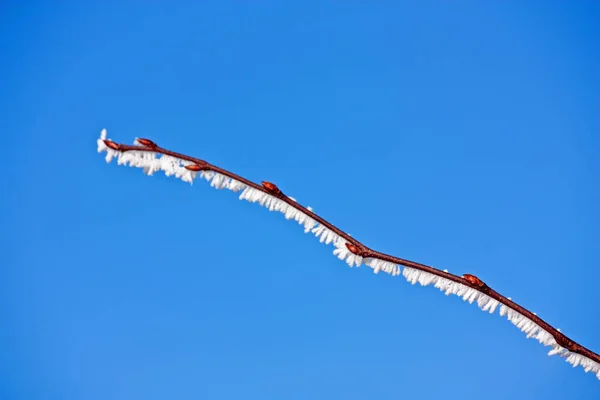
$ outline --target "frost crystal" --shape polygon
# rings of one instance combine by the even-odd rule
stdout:
[[[167,176],[173,176],[191,184],[199,176],[209,182],[211,186],[217,189],[226,189],[236,192],[240,192],[239,199],[258,204],[270,210],[282,213],[288,220],[293,219],[303,226],[305,233],[312,232],[322,243],[335,245],[332,253],[351,267],[364,264],[372,268],[374,273],[384,272],[394,276],[400,275],[400,265],[376,258],[364,258],[349,251],[346,240],[305,213],[291,206],[281,199],[238,181],[225,175],[211,171],[190,171],[184,167],[193,164],[188,161],[150,151],[129,151],[123,152],[111,149],[104,142],[107,138],[107,131],[103,129],[97,142],[97,153],[106,152],[106,162],[110,163],[113,158],[117,158],[118,165],[126,165],[143,169],[145,174],[150,175],[162,170]],[[433,285],[447,295],[453,294],[470,303],[477,302],[478,307],[492,315],[500,304],[499,314],[506,317],[510,322],[526,334],[526,338],[534,338],[544,345],[552,347],[547,355],[559,355],[575,367],[581,365],[586,372],[592,371],[600,380],[600,364],[582,355],[570,352],[558,344],[551,334],[525,316],[481,292],[457,282],[414,268],[404,267],[402,274],[412,285],[418,283],[422,286]],[[309,212],[313,212],[312,207],[306,207]],[[288,197],[291,201],[296,202],[293,197]],[[140,145],[136,138],[134,144]]]
[[[109,163],[116,156],[118,165],[128,165],[131,167],[141,168],[147,175],[151,175],[157,171],[162,170],[166,176],[173,176],[191,184],[197,176],[199,172],[187,170],[184,166],[193,164],[191,162],[177,158],[165,155],[160,155],[151,151],[130,151],[120,152],[107,147],[103,141],[107,138],[105,128],[101,133],[100,137],[97,141],[98,149],[98,153],[106,152],[106,162]],[[136,140],[134,144],[140,145]]]
[[[396,276],[400,274],[400,266],[396,264],[376,258],[368,258],[365,260],[365,264],[373,269],[373,272],[376,274],[382,271],[386,273],[393,275],[391,276]]]
[[[600,364],[582,355],[570,352],[566,349],[557,344],[553,336],[528,318],[516,311],[481,292],[456,282],[419,270],[413,268],[405,267],[403,271],[403,275],[410,283],[414,284],[418,282],[423,286],[431,284],[442,291],[447,295],[453,294],[461,297],[470,303],[477,301],[478,306],[483,310],[493,314],[500,304],[499,316],[506,316],[510,322],[526,334],[526,338],[533,338],[538,340],[541,344],[553,347],[547,355],[553,355],[557,354],[563,357],[574,366],[581,365],[586,372],[592,371],[600,380]]]

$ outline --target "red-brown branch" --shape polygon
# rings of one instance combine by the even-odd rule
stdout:
[[[571,352],[580,354],[600,364],[600,355],[579,344],[568,337],[535,314],[492,289],[486,284],[473,275],[467,274],[462,277],[446,272],[430,266],[379,252],[369,248],[318,215],[286,196],[273,184],[265,181],[262,186],[248,180],[236,174],[213,165],[203,160],[161,148],[148,139],[138,139],[144,146],[118,144],[109,140],[105,140],[106,145],[111,148],[122,152],[131,151],[140,151],[153,152],[174,157],[194,163],[197,167],[187,168],[193,170],[207,170],[215,172],[236,180],[254,189],[276,197],[290,206],[302,212],[346,240],[350,245],[349,250],[363,257],[372,257],[429,273],[442,278],[464,285],[488,296],[523,315],[549,333],[560,346]]]

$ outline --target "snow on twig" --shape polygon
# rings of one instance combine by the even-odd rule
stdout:
[[[384,272],[393,276],[403,275],[408,282],[425,286],[431,285],[448,295],[455,295],[470,303],[476,302],[481,309],[492,314],[499,308],[499,315],[504,316],[525,334],[527,338],[534,338],[544,345],[552,348],[547,355],[559,355],[575,367],[581,365],[586,372],[593,372],[600,380],[600,356],[573,341],[531,312],[496,292],[476,277],[467,273],[461,277],[438,269],[371,250],[313,212],[312,208],[300,206],[294,198],[284,195],[273,183],[265,182],[261,186],[202,160],[160,148],[148,139],[136,139],[133,146],[116,143],[107,138],[106,130],[102,130],[97,146],[98,153],[106,152],[105,159],[107,163],[116,158],[118,165],[125,165],[142,169],[145,174],[150,175],[162,170],[167,176],[173,176],[191,184],[199,177],[205,179],[216,189],[227,189],[240,194],[239,199],[254,203],[273,211],[281,213],[289,220],[293,220],[304,227],[304,233],[312,233],[321,243],[334,245],[333,254],[351,267],[364,264],[373,269],[374,273]]]

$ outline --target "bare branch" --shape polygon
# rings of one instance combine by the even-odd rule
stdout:
[[[399,274],[403,266],[402,275],[412,284],[419,282],[422,286],[433,285],[447,295],[454,294],[471,303],[475,301],[482,310],[493,313],[500,304],[499,313],[524,332],[528,338],[534,338],[544,345],[552,347],[548,355],[561,355],[574,366],[581,365],[587,372],[592,371],[600,380],[600,355],[575,342],[535,314],[492,289],[477,277],[470,274],[460,276],[426,265],[379,252],[369,248],[318,215],[309,207],[305,207],[286,195],[273,183],[264,181],[259,185],[231,172],[199,159],[161,148],[149,139],[136,139],[133,145],[118,144],[106,138],[106,130],[103,130],[97,142],[99,152],[107,152],[106,161],[110,162],[113,158],[117,158],[118,163],[140,168],[149,176],[161,169],[168,176],[173,175],[191,184],[198,176],[209,181],[214,188],[221,189],[226,188],[235,192],[241,191],[240,198],[284,214],[287,219],[293,219],[305,227],[305,232],[311,232],[323,242],[335,245],[334,255],[343,260],[351,267],[364,264],[372,268],[375,273],[382,271],[394,276]]]

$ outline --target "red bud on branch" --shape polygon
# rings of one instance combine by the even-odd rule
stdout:
[[[106,139],[102,141],[104,142],[104,144],[108,147],[114,150],[119,150],[119,145],[111,140]]]
[[[356,246],[352,244],[347,242],[346,244],[345,244],[348,250],[352,253],[356,255],[360,254],[359,253],[359,249]]]
[[[482,287],[485,286],[485,283],[483,282],[477,277],[473,275],[469,274],[463,274],[463,278],[469,282],[471,284],[478,287]]]
[[[192,164],[190,165],[186,165],[185,168],[186,169],[188,170],[197,172],[202,170],[206,168],[202,166],[197,164]]]
[[[264,181],[261,182],[262,185],[265,189],[273,194],[277,195],[281,194],[281,190],[274,184],[270,182]]]
[[[138,138],[137,141],[140,144],[147,147],[152,148],[156,148],[157,146],[154,142],[148,139],[142,138]]]

